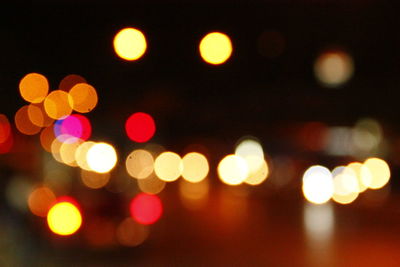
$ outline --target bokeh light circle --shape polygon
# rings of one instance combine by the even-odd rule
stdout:
[[[200,54],[204,61],[210,64],[217,65],[221,64],[228,60],[232,53],[232,44],[230,38],[226,34],[218,32],[212,32],[203,37],[199,45]]]
[[[125,124],[125,129],[128,136],[131,140],[137,142],[141,143],[149,141],[153,136],[156,130],[156,126],[154,120],[151,115],[142,112],[138,112],[131,115],[127,120]]]
[[[334,192],[334,188],[333,179],[331,172],[326,168],[322,166],[317,165],[311,167],[307,169],[303,176],[303,184],[302,188],[304,196],[309,202],[316,204],[322,204],[330,200]]]
[[[116,34],[113,41],[114,49],[117,55],[121,58],[130,61],[136,60],[143,56],[147,48],[147,44],[146,39],[144,35],[140,30],[133,28],[124,28]]]
[[[64,236],[71,235],[75,233],[80,227],[82,223],[82,218],[81,214],[79,210],[73,203],[65,201],[61,201],[54,205],[49,211],[47,215],[47,222],[50,229],[53,233]]]
[[[156,222],[161,217],[163,210],[162,203],[158,196],[144,193],[140,193],[132,199],[130,206],[130,210],[132,218],[138,222],[145,225],[152,224]]]
[[[248,166],[246,162],[243,158],[236,155],[228,155],[223,158],[220,162],[218,166],[218,175],[222,182],[229,185],[238,185],[242,183],[248,176],[249,172]]]
[[[47,95],[48,93],[49,88],[49,84],[46,77],[41,74],[37,73],[29,73],[20,80],[19,87],[20,93],[23,99],[29,102],[34,103],[39,103],[43,101]]]
[[[105,143],[97,143],[92,146],[89,149],[86,156],[87,162],[91,170],[100,173],[104,173],[108,172],[115,167],[117,160],[117,155],[114,147],[109,144]]]

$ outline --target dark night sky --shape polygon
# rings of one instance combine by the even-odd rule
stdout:
[[[230,134],[235,137],[244,133],[265,134],[275,123],[318,120],[333,124],[351,124],[360,117],[371,116],[390,123],[395,123],[400,113],[397,108],[399,80],[398,76],[400,39],[397,33],[397,13],[388,6],[375,6],[371,3],[338,4],[304,1],[296,5],[280,5],[269,2],[246,5],[201,4],[176,5],[172,4],[154,5],[61,5],[49,6],[41,5],[24,7],[10,6],[2,8],[0,29],[2,57],[0,61],[0,110],[10,116],[23,104],[17,89],[19,78],[30,72],[38,72],[48,76],[53,90],[65,75],[72,73],[81,75],[97,88],[100,100],[98,107],[90,116],[97,125],[98,132],[105,131],[105,135],[113,134],[117,136],[123,134],[116,130],[132,112],[142,110],[154,114],[166,141],[193,136],[229,138]],[[342,47],[352,55],[355,63],[355,74],[348,84],[337,90],[323,88],[315,80],[312,69],[313,62],[319,52],[333,46]],[[234,46],[234,54],[227,64],[215,67],[202,63],[197,50],[198,42],[205,33],[215,30],[226,32],[232,39]],[[148,42],[148,49],[144,58],[137,62],[125,62],[117,58],[112,48],[112,39],[117,31],[125,26],[137,27],[145,32]],[[264,30],[277,30],[285,37],[286,45],[283,53],[279,58],[268,59],[258,53],[257,40]]]

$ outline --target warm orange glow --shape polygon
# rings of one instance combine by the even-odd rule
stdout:
[[[72,99],[72,103],[71,105],[73,109],[74,110],[81,113],[85,113],[89,112],[94,109],[97,104],[98,100],[97,92],[96,92],[95,88],[90,85],[86,83],[79,83],[72,87],[73,88],[69,91],[69,95],[70,95]]]
[[[178,154],[171,152],[163,152],[157,157],[155,161],[154,168],[156,175],[162,180],[167,182],[171,182],[177,180],[180,176],[182,172],[183,167],[182,160]]]
[[[157,194],[161,192],[165,187],[166,186],[166,182],[162,180],[160,180],[157,176],[153,174],[146,178],[137,180],[138,186],[142,192],[144,192],[150,194]]]
[[[54,132],[53,126],[52,125],[50,126],[45,128],[41,131],[40,136],[40,142],[42,146],[43,149],[51,153],[51,146],[55,138],[56,138]]]
[[[29,102],[34,103],[39,103],[43,101],[47,95],[49,89],[49,85],[46,77],[40,74],[36,73],[30,73],[23,77],[19,83],[19,87],[20,93],[23,99]]]
[[[53,91],[48,95],[44,101],[44,107],[46,112],[48,116],[54,119],[59,119],[72,113],[72,105],[73,101],[69,94],[67,92],[60,90],[56,90],[54,91]]]
[[[113,43],[115,51],[120,58],[131,61],[136,60],[143,56],[146,50],[147,46],[146,40],[144,34],[140,30],[133,28],[125,28],[118,32],[115,37]]]
[[[33,135],[39,133],[41,129],[42,128],[32,123],[28,115],[28,107],[29,106],[25,105],[18,110],[15,115],[15,124],[17,129],[22,133],[28,135]]]
[[[56,197],[50,188],[44,186],[36,188],[34,191],[33,190],[30,194],[28,200],[28,205],[31,212],[36,215],[42,217],[46,217],[47,213],[56,200]]]
[[[47,219],[48,225],[51,231],[59,235],[64,235],[62,236],[70,235],[74,234],[80,227],[82,223],[82,217],[80,212],[76,206],[69,202],[59,202],[52,207],[49,211],[47,215]]]
[[[182,177],[186,180],[194,183],[199,182],[204,179],[205,179],[208,174],[209,170],[209,167],[207,158],[203,155],[199,153],[195,152],[192,152],[187,154],[182,158],[183,168]]]
[[[179,183],[179,190],[181,198],[182,203],[189,209],[193,209],[194,210],[199,209],[203,207],[207,204],[209,191],[209,183],[208,179],[204,179],[199,182],[195,183],[189,182],[182,179]]]
[[[221,64],[228,60],[232,53],[232,44],[230,38],[226,34],[218,32],[213,32],[206,35],[201,41],[199,47],[200,54],[204,61],[208,63],[216,65]]]
[[[146,178],[153,172],[154,168],[154,161],[153,157],[149,151],[141,149],[137,149],[130,153],[126,160],[126,168],[129,175],[133,177],[138,179],[142,179]]]
[[[51,125],[54,121],[54,119],[50,118],[47,114],[44,109],[43,103],[35,104],[31,103],[28,107],[28,110],[27,110],[30,121],[35,125],[39,127],[47,127]]]
[[[238,185],[242,183],[248,176],[249,172],[248,166],[245,160],[241,157],[234,155],[228,155],[223,158],[220,162],[218,166],[218,175],[222,182],[229,185]]]
[[[116,231],[116,236],[118,241],[121,245],[134,247],[132,246],[137,246],[144,242],[148,236],[149,232],[147,226],[140,224],[136,222],[131,218],[127,218],[121,222],[118,227]]]
[[[110,173],[101,173],[93,172],[81,169],[81,179],[84,185],[85,185],[90,188],[95,189],[101,188],[105,186],[108,182],[109,181],[111,176]]]

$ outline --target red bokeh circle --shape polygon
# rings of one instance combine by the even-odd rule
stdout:
[[[147,225],[152,224],[159,220],[162,214],[163,210],[162,203],[158,196],[144,193],[140,193],[133,198],[130,204],[130,211],[132,218],[141,224]]]
[[[125,125],[125,129],[128,136],[131,140],[137,142],[141,143],[149,141],[153,136],[156,130],[156,128],[154,120],[151,115],[142,112],[138,112],[131,115],[127,120]]]

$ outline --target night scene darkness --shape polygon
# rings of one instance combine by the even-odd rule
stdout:
[[[62,1],[55,4],[48,1],[30,5],[3,4],[0,13],[0,266],[335,266],[400,266],[400,42],[398,9],[382,1],[336,0],[261,1],[192,1],[181,3],[168,1],[96,3],[92,1]]]

